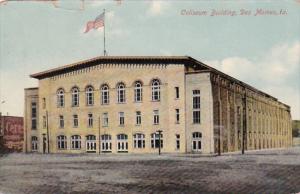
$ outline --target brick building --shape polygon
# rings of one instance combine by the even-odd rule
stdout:
[[[23,123],[23,117],[9,116],[2,116],[1,114],[0,119],[0,134],[1,148],[0,150],[4,151],[22,151],[23,147],[24,130]]]
[[[246,150],[259,149],[265,149],[291,146],[292,142],[290,107],[282,103],[275,98],[249,85],[219,71],[190,57],[114,57],[99,57],[34,74],[30,76],[39,80],[38,88],[25,88],[25,152],[31,151],[58,153],[109,152],[149,153],[156,152],[158,147],[162,147],[162,152],[177,153],[207,153],[228,152],[241,150],[244,145]]]

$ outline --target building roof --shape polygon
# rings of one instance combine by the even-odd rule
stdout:
[[[272,96],[253,87],[224,73],[201,62],[189,56],[101,56],[89,59],[66,65],[55,68],[30,75],[30,77],[38,79],[42,79],[53,76],[89,67],[95,66],[101,64],[180,64],[192,67],[196,70],[194,73],[207,71],[216,73],[243,86],[249,89],[259,93],[264,96],[273,100],[277,101],[277,99]],[[288,107],[290,106],[280,102],[282,104]],[[34,87],[29,89],[35,89]]]
[[[41,79],[55,75],[79,69],[93,66],[101,64],[116,63],[126,63],[131,64],[129,63],[142,64],[184,64],[189,61],[192,57],[184,56],[99,56],[101,57],[97,57],[85,60],[70,64],[62,66],[48,70],[33,74],[30,75],[30,77],[38,79]]]

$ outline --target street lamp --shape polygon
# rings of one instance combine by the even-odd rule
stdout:
[[[162,130],[158,130],[157,132],[159,136],[159,156],[161,153],[161,136]]]

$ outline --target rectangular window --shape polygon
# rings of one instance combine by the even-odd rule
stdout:
[[[135,134],[133,135],[134,143],[134,148],[145,148],[145,135],[143,134]]]
[[[200,109],[200,90],[193,90],[193,109]]]
[[[153,124],[158,125],[159,123],[159,110],[154,110],[153,113]]]
[[[196,124],[200,124],[200,111],[193,111],[193,123]]]
[[[105,127],[109,126],[108,125],[108,113],[103,113],[102,118],[103,122],[102,120],[103,123],[101,124]]]
[[[196,124],[200,124],[201,120],[200,107],[200,90],[193,90],[193,123]]]
[[[59,126],[60,128],[64,128],[64,119],[63,115],[60,115],[59,118]]]
[[[43,127],[45,130],[46,126],[46,116],[43,116]]]
[[[179,99],[179,87],[175,87],[175,95],[176,99]]]
[[[124,113],[125,112],[119,112],[119,125],[122,125],[123,126],[125,122]]]
[[[31,122],[32,120],[31,124],[31,128],[34,130],[37,129],[37,106],[36,102],[32,102],[31,105]]]
[[[93,114],[89,113],[88,116],[88,127],[93,127]]]
[[[163,134],[154,133],[152,134],[151,135],[151,148],[159,148],[159,147],[163,148]]]
[[[178,124],[180,120],[180,114],[179,109],[175,109],[176,115],[176,123]]]
[[[78,115],[73,115],[73,127],[78,127]]]
[[[46,98],[43,98],[42,101],[42,108],[45,109],[46,107]]]
[[[180,135],[178,134],[176,134],[176,149],[179,150],[180,148]]]
[[[141,111],[136,111],[136,125],[141,125]]]

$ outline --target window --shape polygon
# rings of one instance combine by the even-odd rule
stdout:
[[[59,126],[60,128],[64,128],[64,117],[65,116],[61,115],[59,117]]]
[[[176,123],[178,124],[180,120],[180,114],[179,109],[175,109],[176,115]]]
[[[38,149],[38,138],[36,136],[32,136],[31,141],[31,150],[33,151],[37,151]]]
[[[156,79],[154,79],[151,84],[152,92],[152,101],[160,101],[160,81]]]
[[[193,90],[193,109],[200,109],[200,90]]]
[[[105,127],[109,126],[108,125],[108,113],[103,113],[103,114],[102,118],[103,117],[102,119],[103,121],[102,120],[103,124],[101,124]]]
[[[112,147],[111,136],[111,135],[104,134],[106,135],[101,135],[101,148],[102,152],[111,152]]]
[[[66,136],[62,135],[61,135],[57,137],[57,148],[60,149],[67,149],[67,140]]]
[[[159,110],[154,110],[153,113],[153,124],[158,125],[159,123]]]
[[[117,86],[117,102],[120,103],[125,103],[126,99],[125,101],[125,85],[123,83],[119,83]]]
[[[136,125],[141,125],[141,111],[136,111]]]
[[[119,125],[124,125],[125,121],[124,114],[124,112],[119,112]]]
[[[46,107],[46,98],[43,98],[42,101],[42,108],[45,109]]]
[[[200,90],[193,90],[193,123],[196,124],[200,124],[201,120],[200,109]]]
[[[64,90],[63,89],[59,89],[57,92],[57,107],[63,107],[64,105]]]
[[[136,83],[135,81],[134,96],[134,101],[137,102],[141,102],[142,100],[142,83],[138,81]]]
[[[176,134],[176,149],[179,150],[180,148],[180,135],[178,134]]]
[[[73,127],[78,127],[78,115],[74,114],[76,115],[73,115]]]
[[[86,105],[88,106],[92,106],[94,103],[94,90],[92,86],[88,86],[86,89]]]
[[[43,128],[45,129],[47,124],[46,121],[46,116],[43,116]]]
[[[201,148],[202,144],[201,146],[202,133],[198,132],[194,132],[192,135],[192,150],[198,152],[196,151],[201,151]]]
[[[88,127],[93,127],[93,114],[89,113],[88,116]]]
[[[71,149],[81,149],[81,137],[78,135],[75,135],[71,136]]]
[[[179,87],[175,87],[175,98],[178,99],[179,99]]]
[[[31,105],[31,127],[33,130],[37,129],[37,107],[36,102],[32,102]]]
[[[109,89],[108,85],[103,85],[101,88],[101,103],[104,104],[109,104]]]
[[[199,124],[200,122],[200,111],[193,111],[193,123],[195,124]]]
[[[79,106],[79,89],[77,87],[73,87],[75,88],[72,88],[71,93],[72,91],[72,106],[74,107]]]
[[[162,149],[163,147],[163,134],[160,134],[160,137],[158,133],[152,133],[151,136],[151,148],[159,148],[159,145]],[[160,143],[159,141],[160,138]]]
[[[127,152],[128,150],[128,136],[125,134],[121,134],[117,135],[117,144],[118,152]]]
[[[94,135],[89,135],[87,136],[86,137],[86,151],[89,152],[96,152],[96,136]]]
[[[145,135],[143,134],[138,133],[133,135],[134,143],[134,148],[145,148]]]

